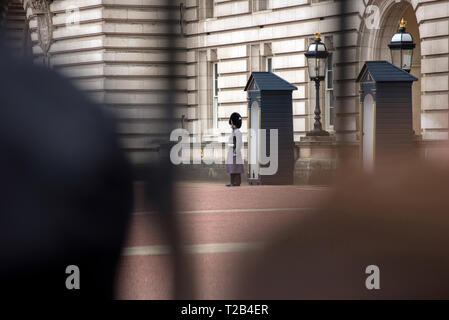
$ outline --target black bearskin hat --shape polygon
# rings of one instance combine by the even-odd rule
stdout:
[[[242,118],[240,114],[238,113],[234,113],[230,116],[229,123],[230,125],[234,125],[238,128],[240,129],[242,125]]]

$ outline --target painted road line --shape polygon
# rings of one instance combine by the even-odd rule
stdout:
[[[238,242],[236,243],[216,243],[200,244],[190,245],[184,246],[185,253],[192,254],[226,253],[245,252],[251,251],[255,251],[263,249],[263,242],[246,242],[242,243]],[[125,249],[122,253],[123,256],[150,256],[167,255],[171,253],[171,249],[170,246],[164,245],[153,245],[149,246],[140,246],[123,248]]]
[[[176,212],[179,214],[191,214],[214,213],[243,213],[248,212],[252,213],[267,212],[295,212],[302,211],[300,212],[309,211],[314,211],[319,209],[317,208],[261,208],[259,209],[225,209],[203,210],[182,211]],[[151,215],[156,214],[156,212],[134,212],[133,215]]]

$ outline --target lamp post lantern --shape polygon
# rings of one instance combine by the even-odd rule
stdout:
[[[402,17],[399,27],[398,32],[394,34],[388,46],[389,46],[391,53],[392,64],[410,73],[411,69],[413,55],[413,51],[416,46],[410,33],[406,32],[406,22]]]
[[[320,92],[320,81],[324,81],[325,79],[327,68],[327,61],[329,54],[325,45],[321,40],[321,36],[318,31],[315,35],[315,39],[313,43],[310,44],[306,53],[305,54],[307,61],[309,76],[311,81],[315,81],[316,95],[316,105],[314,113],[315,117],[314,129],[306,134],[308,136],[329,136],[329,133],[322,129],[321,118],[320,102],[319,98]]]

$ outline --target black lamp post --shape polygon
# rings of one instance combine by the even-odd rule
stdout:
[[[402,69],[407,72],[411,71],[412,60],[413,56],[413,51],[416,46],[410,33],[406,32],[406,21],[402,18],[399,28],[397,33],[394,34],[388,46],[389,46],[391,52],[392,64]]]
[[[327,68],[327,61],[329,54],[325,45],[321,40],[319,31],[315,35],[315,41],[309,45],[308,49],[305,55],[307,59],[308,70],[311,81],[315,81],[316,93],[316,97],[315,118],[314,129],[306,134],[308,136],[329,136],[329,133],[322,129],[321,118],[320,102],[319,97],[320,81],[324,81],[325,79]]]

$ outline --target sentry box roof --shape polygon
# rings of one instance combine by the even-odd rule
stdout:
[[[363,67],[356,81],[358,82],[363,81],[370,80],[365,76],[370,76],[371,79],[376,82],[409,82],[418,81],[418,79],[407,72],[386,61],[367,61]]]
[[[269,72],[252,72],[244,91],[252,90],[269,91],[290,91],[297,90],[297,88],[288,82],[273,73]],[[252,86],[254,81],[255,88]]]

